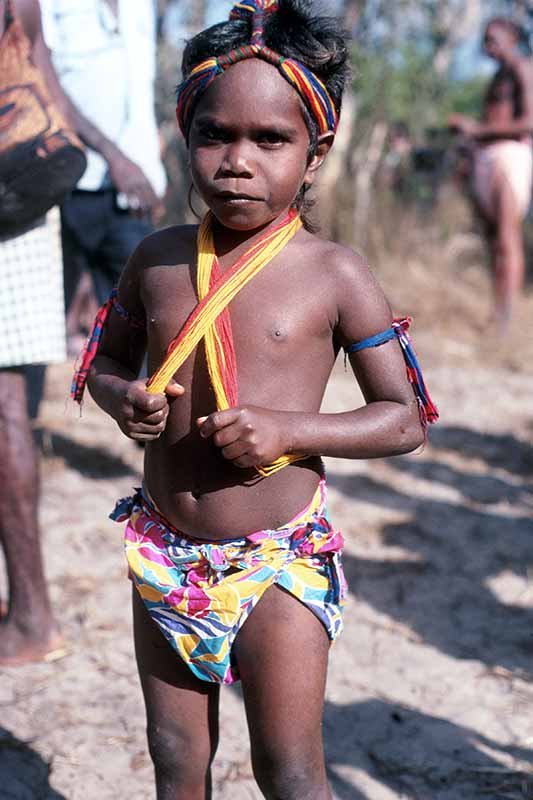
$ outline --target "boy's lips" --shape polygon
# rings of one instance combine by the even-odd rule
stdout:
[[[260,202],[262,198],[256,196],[252,196],[245,193],[237,192],[222,191],[216,194],[217,198],[224,200],[226,202]]]

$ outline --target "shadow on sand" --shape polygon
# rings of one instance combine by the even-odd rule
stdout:
[[[451,450],[461,453],[464,457],[482,459],[490,468],[502,468],[516,475],[533,476],[533,448],[528,442],[518,439],[511,434],[501,434],[483,433],[463,427],[438,425],[431,430],[430,439],[432,447],[444,450]]]
[[[385,524],[381,530],[382,544],[404,549],[410,556],[404,560],[372,560],[345,554],[344,567],[351,591],[371,605],[408,626],[426,642],[455,657],[480,660],[490,668],[501,667],[517,671],[530,679],[533,672],[533,611],[527,582],[529,569],[533,561],[533,500],[528,482],[515,479],[516,474],[529,476],[531,467],[531,449],[511,437],[486,437],[459,429],[443,429],[431,441],[433,446],[459,449],[484,460],[490,466],[500,466],[512,475],[471,474],[434,460],[417,462],[409,459],[391,459],[389,464],[404,474],[452,487],[461,493],[462,499],[457,502],[409,495],[371,477],[328,472],[330,486],[350,497],[407,515],[406,521]],[[498,578],[504,573],[520,577],[512,593],[506,580],[506,596],[498,596]],[[520,515],[513,509],[519,503]]]
[[[14,737],[9,731],[0,726],[0,797],[4,800],[67,800],[64,796],[51,788],[49,783],[50,765],[27,744]]]
[[[355,788],[343,767],[351,767],[369,774],[400,797],[414,800],[456,800],[460,798],[494,800],[505,797],[533,798],[533,786],[531,774],[506,769],[496,757],[500,752],[533,763],[533,752],[517,747],[504,747],[473,730],[452,723],[445,719],[421,713],[415,710],[378,699],[363,702],[344,705],[326,703],[324,724],[329,777],[338,800],[374,800]]]
[[[62,458],[70,467],[88,478],[105,480],[130,476],[135,474],[135,470],[125,461],[104,448],[91,446],[54,432],[45,444],[45,437],[42,431],[37,431],[36,436],[37,444],[47,455],[49,450],[54,456]]]

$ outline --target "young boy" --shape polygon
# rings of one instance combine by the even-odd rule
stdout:
[[[200,227],[171,227],[145,239],[124,270],[116,297],[103,310],[97,328],[105,327],[96,358],[97,334],[91,339],[74,392],[78,396],[87,370],[92,396],[129,437],[147,442],[143,491],[119,504],[113,518],[127,521],[126,550],[132,578],[136,653],[147,709],[149,746],[155,766],[158,798],[198,800],[210,797],[210,767],[218,740],[217,709],[219,684],[241,679],[249,726],[255,778],[266,798],[323,800],[330,797],[323,756],[321,722],[329,647],[340,630],[345,589],[340,560],[342,540],[327,518],[322,456],[369,458],[409,452],[423,441],[419,402],[409,384],[398,338],[407,346],[402,326],[391,327],[390,307],[364,263],[351,250],[317,238],[305,228],[305,195],[334,140],[346,71],[346,49],[335,20],[314,16],[304,2],[237,2],[230,20],[194,37],[185,52],[177,115],[189,148],[193,184],[211,211]],[[344,414],[320,414],[320,406],[328,378],[340,348],[345,347],[368,405]],[[136,380],[145,349],[148,353],[150,381]]]

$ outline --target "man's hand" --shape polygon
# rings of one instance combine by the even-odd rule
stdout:
[[[165,394],[149,394],[146,389],[146,382],[137,379],[129,384],[124,394],[115,417],[118,424],[123,433],[130,438],[139,441],[152,441],[158,439],[165,429],[170,409],[167,396],[174,397],[181,396],[184,392],[184,388],[173,380],[168,386]]]
[[[475,138],[480,129],[480,124],[474,119],[462,114],[455,113],[448,116],[448,125],[452,130],[456,130],[468,137]]]
[[[272,463],[287,452],[289,443],[288,428],[289,415],[284,412],[273,411],[251,406],[244,408],[235,408],[216,412],[207,417],[202,417],[197,420],[201,436],[206,439],[211,438],[213,442],[221,451],[224,458],[230,461],[236,466],[244,469]]]
[[[149,215],[157,212],[162,203],[155,193],[151,184],[141,168],[127,157],[118,149],[118,148],[107,158],[111,180],[118,193],[126,196],[130,210],[142,216]]]

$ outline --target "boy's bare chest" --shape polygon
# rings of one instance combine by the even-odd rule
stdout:
[[[280,265],[279,270],[273,263],[257,275],[239,292],[229,305],[233,336],[237,351],[254,352],[257,357],[283,356],[311,341],[331,340],[334,321],[332,309],[328,300],[327,279],[319,274],[303,274],[301,269],[292,270]],[[154,349],[164,351],[169,343],[180,331],[198,302],[192,270],[181,267],[153,267],[146,279],[143,293],[148,323],[149,342]]]

